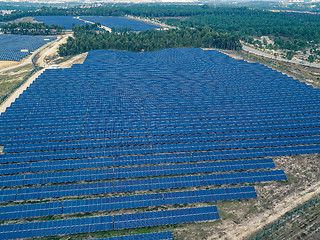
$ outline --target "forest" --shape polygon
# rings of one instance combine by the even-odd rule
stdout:
[[[43,35],[41,36],[50,35],[58,35],[62,33],[63,29],[63,27],[59,25],[46,25],[42,23],[18,22],[20,23],[9,23],[1,25],[1,31],[5,34],[9,34],[30,35]]]
[[[83,8],[78,7],[66,8],[43,7],[39,10],[33,11],[24,11],[20,10],[8,15],[0,16],[0,21],[7,21],[22,17],[29,16],[63,15],[76,16],[124,16],[129,15],[153,18],[159,18],[167,24],[183,27],[188,27],[209,26],[215,31],[238,35],[240,39],[247,41],[249,36],[254,36],[258,37],[266,35],[274,37],[281,37],[285,39],[285,44],[276,46],[284,49],[293,50],[303,49],[305,46],[320,43],[320,15],[288,12],[273,12],[265,10],[254,9],[246,7],[216,7],[212,5],[178,5],[140,4],[132,5],[110,5],[97,7]]]
[[[153,30],[143,31],[138,33],[125,30],[118,30],[111,32],[101,31],[98,24],[92,25],[73,26],[74,38],[70,37],[68,38],[67,43],[61,45],[59,49],[60,56],[70,55],[98,49],[121,50],[137,52],[154,51],[169,48],[194,47],[215,48],[237,50],[241,49],[241,44],[236,36],[225,33],[219,33],[208,27],[198,27],[193,29],[187,28],[177,29],[173,29],[165,31],[159,31]]]

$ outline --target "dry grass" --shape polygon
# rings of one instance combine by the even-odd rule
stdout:
[[[26,77],[33,69],[33,65],[31,64],[5,72],[0,73],[0,98],[4,96],[7,93]]]

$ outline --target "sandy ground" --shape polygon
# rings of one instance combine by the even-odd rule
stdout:
[[[67,42],[68,37],[70,37],[73,35],[71,34],[66,34],[68,35],[59,36],[57,40],[51,44],[46,48],[38,54],[37,59],[37,64],[40,66],[44,67],[48,67],[50,65],[47,60],[53,58],[58,55],[58,50],[60,45]]]
[[[15,61],[0,61],[0,69],[4,69],[5,68],[14,66],[19,64],[21,62]]]
[[[247,238],[251,235],[264,227],[269,224],[275,221],[286,213],[314,197],[320,193],[320,183],[318,182],[304,191],[303,191],[288,197],[283,201],[275,206],[275,208],[267,211],[262,214],[258,214],[249,221],[233,229],[229,229],[228,234],[230,239],[238,240]],[[211,240],[215,238],[208,238],[208,240]]]
[[[83,64],[84,61],[87,56],[88,53],[82,53],[84,54],[80,54],[75,56],[67,61],[64,62],[59,64],[60,68],[71,68],[73,64]]]

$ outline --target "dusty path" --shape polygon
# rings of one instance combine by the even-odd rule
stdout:
[[[243,50],[256,55],[265,57],[273,59],[280,61],[288,62],[298,64],[305,66],[311,67],[320,68],[320,64],[316,63],[308,63],[303,61],[299,61],[294,59],[290,60],[288,59],[284,59],[280,57],[275,57],[274,55],[266,53],[256,49],[243,44],[243,46],[242,44]]]
[[[228,231],[227,235],[228,235],[229,239],[239,240],[248,238],[249,237],[256,232],[262,229],[267,225],[275,221],[281,217],[286,213],[292,210],[302,204],[306,202],[320,193],[320,184],[319,182],[314,185],[299,193],[293,196],[290,196],[283,201],[279,204],[277,204],[275,208],[267,211],[262,214],[258,214],[248,222],[247,222],[242,225],[238,225],[236,229]],[[208,238],[212,240],[215,238]]]
[[[38,65],[42,67],[48,67],[49,65],[48,63],[47,65],[46,58],[47,58],[51,56],[56,55],[60,45],[67,42],[68,37],[70,37],[73,35],[71,34],[66,34],[68,35],[59,36],[58,39],[49,46],[46,48],[42,50],[44,51],[39,52],[37,62]]]

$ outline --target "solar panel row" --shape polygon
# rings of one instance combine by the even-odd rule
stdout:
[[[272,159],[261,159],[257,160],[252,160],[232,161],[208,163],[200,163],[168,165],[137,167],[115,168],[75,171],[59,172],[55,172],[19,175],[0,176],[0,187],[4,187],[24,185],[51,184],[55,183],[72,182],[84,181],[105,180],[116,179],[145,177],[158,176],[175,175],[194,174],[208,172],[220,172],[227,171],[244,170],[268,168],[274,168],[275,166]],[[3,166],[5,170],[15,171],[16,168],[8,168],[9,164]]]
[[[190,203],[218,201],[240,199],[253,198],[257,197],[254,187],[246,187],[214,189],[190,191],[163,193],[154,194],[134,195],[104,198],[100,198],[77,200],[62,201],[56,202],[31,204],[8,206],[4,206],[0,208],[0,220],[4,220],[45,216],[49,216],[63,214],[70,214],[103,211],[109,211],[122,209],[139,208],[155,206]]]
[[[145,152],[142,153],[158,153],[196,151],[200,151],[230,149],[239,149],[263,147],[289,146],[293,145],[320,144],[320,135],[315,136],[288,138],[255,139],[221,141],[201,142],[196,141],[192,143],[180,141],[176,143],[165,143],[150,145],[149,140],[147,139],[142,139],[128,138],[127,142],[122,141],[122,143],[115,143],[114,139],[109,139],[114,143],[110,143],[106,141],[103,143],[94,143],[92,140],[88,141],[93,143],[89,143],[67,142],[36,143],[28,144],[14,144],[5,146],[3,152],[6,153],[31,152],[50,151],[73,149],[80,149],[83,151],[88,151],[88,149],[99,150],[108,153],[108,152],[121,147],[122,150],[126,150],[129,146],[138,150],[139,148]],[[77,150],[77,155],[81,155],[81,151]]]
[[[246,172],[225,174],[218,174],[198,176],[199,175],[193,176],[171,177],[146,179],[117,181],[101,182],[76,184],[62,185],[24,188],[4,190],[0,190],[0,200],[5,201],[36,199],[50,198],[98,194],[139,191],[150,190],[168,189],[219,185],[231,184],[248,183],[268,181],[287,180],[286,176],[283,170],[274,170],[272,171]]]
[[[153,239],[162,240],[173,240],[172,232],[158,232],[156,233],[150,233],[134,235],[119,236],[115,237],[104,238],[94,239],[97,240],[155,240]]]
[[[191,222],[214,220],[219,219],[219,215],[215,206],[209,206],[211,207],[190,208],[182,209],[140,213],[109,216],[92,217],[49,221],[24,223],[16,224],[0,225],[0,232],[2,239],[14,239],[60,235],[91,232],[106,231],[121,229],[136,228],[171,224]]]

